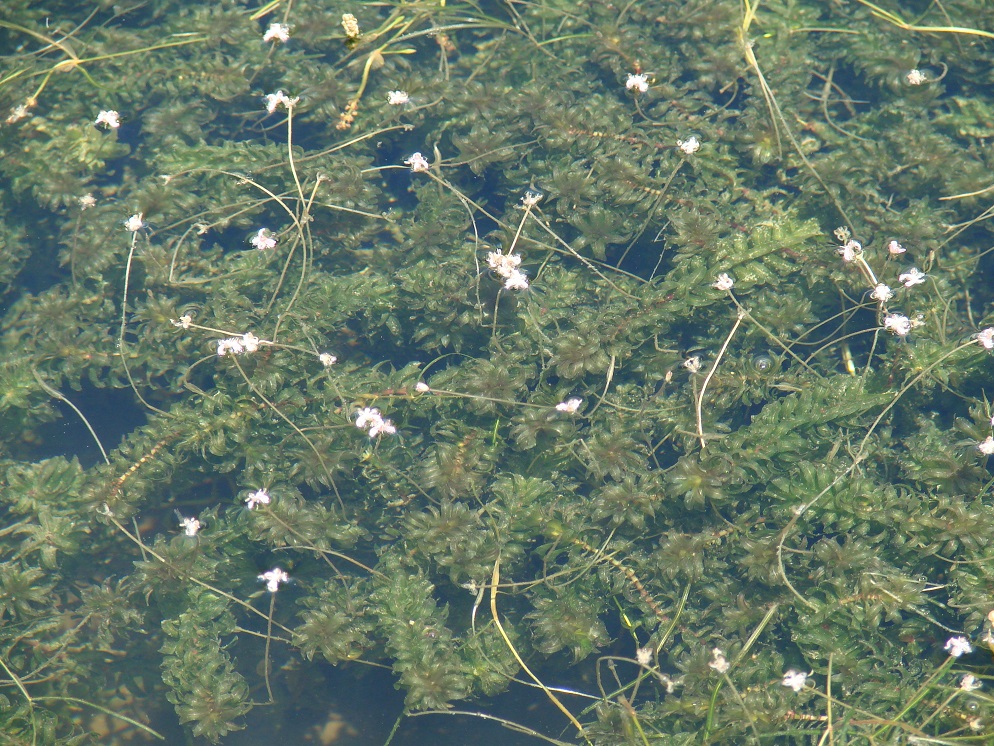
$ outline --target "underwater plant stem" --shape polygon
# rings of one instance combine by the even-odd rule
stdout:
[[[148,403],[138,390],[131,373],[127,360],[127,348],[125,340],[127,321],[127,307],[129,287],[132,264],[137,242],[138,231],[133,230],[125,270],[121,310],[121,322],[118,343],[120,357],[126,373],[127,378],[132,389],[141,403],[148,408],[160,414],[168,416],[168,413]]]
[[[2,656],[0,656],[0,665],[4,670],[25,698],[29,708],[32,730],[32,746],[37,743],[37,726],[35,721],[34,700],[28,692],[20,678],[8,667]]]
[[[113,718],[120,720],[149,734],[160,740],[167,740],[164,736],[143,723],[86,700],[73,697],[63,696],[44,696],[40,697],[36,697],[34,701],[61,701],[70,702],[87,706]]]
[[[906,715],[924,698],[932,684],[936,681],[949,670],[956,659],[952,656],[948,656],[946,659],[916,691],[897,714],[893,717],[888,719],[887,724],[883,726],[874,733],[872,737],[875,740],[880,737],[896,724]],[[954,694],[958,693],[959,689]]]
[[[528,675],[543,691],[553,703],[568,719],[576,729],[579,735],[589,744],[583,726],[575,717],[549,689],[528,667],[514,646],[504,629],[500,621],[496,603],[497,591],[500,581],[500,559],[498,555],[492,574],[490,590],[490,609],[497,628],[503,640],[517,662]]]
[[[264,678],[270,704],[275,703],[271,686],[270,677],[271,668],[270,653],[272,634],[273,617],[275,608],[276,592],[270,594],[270,604],[267,622],[267,627],[265,639],[264,662]]]
[[[719,351],[703,382],[700,390],[697,395],[696,410],[697,428],[702,450],[706,447],[706,441],[703,429],[703,413],[702,411],[704,395],[712,378],[716,372],[721,361],[731,341],[745,317],[744,309],[740,307],[737,316],[736,320],[731,330]]]
[[[71,408],[78,416],[82,421],[94,440],[106,464],[111,465],[106,451],[90,422],[76,405],[60,392],[47,384],[41,377],[37,370],[32,367],[32,373],[36,380],[43,390],[51,396],[61,401]]]
[[[432,715],[463,716],[469,716],[499,723],[506,728],[515,732],[525,734],[557,746],[573,746],[573,742],[564,742],[542,734],[532,729],[504,718],[482,712],[455,710],[424,710],[416,712],[406,712],[400,717],[418,717]],[[388,746],[397,728],[396,724],[384,746]]]

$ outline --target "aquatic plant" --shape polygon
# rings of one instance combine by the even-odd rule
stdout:
[[[404,699],[395,719],[457,711],[486,718],[488,697],[528,686],[556,711],[557,724],[502,722],[539,740],[596,744],[989,742],[994,602],[987,550],[994,538],[989,457],[993,455],[990,137],[990,22],[969,0],[915,6],[776,0],[611,3],[337,2],[98,5],[84,17],[74,3],[11,1],[0,14],[0,179],[0,274],[6,289],[0,340],[0,731],[11,744],[85,743],[120,727],[151,738],[170,728],[217,743],[267,707],[294,712],[293,673],[314,664],[390,667]],[[576,691],[559,685],[568,666],[580,670]]]

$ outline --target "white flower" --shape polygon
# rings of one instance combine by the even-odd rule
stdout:
[[[272,115],[281,103],[288,111],[299,101],[299,97],[289,98],[282,90],[278,90],[275,94],[268,94],[264,97],[266,102],[266,111]]]
[[[875,286],[873,291],[871,292],[870,297],[882,303],[885,303],[893,297],[893,292],[887,284],[880,283]]]
[[[734,282],[730,276],[726,273],[722,273],[717,276],[716,281],[713,283],[713,287],[721,291],[729,291],[734,287]]]
[[[573,414],[577,412],[582,403],[582,399],[577,397],[573,397],[559,403],[555,407],[557,411],[569,414]]]
[[[504,286],[506,290],[523,290],[528,289],[529,285],[527,277],[522,271],[515,269],[507,276]]]
[[[287,573],[278,567],[276,567],[258,576],[258,579],[265,582],[269,592],[273,593],[277,592],[280,584],[285,583],[289,581],[289,577]]]
[[[846,263],[854,261],[858,255],[862,253],[862,245],[857,241],[851,239],[838,248],[838,252]]]
[[[343,14],[341,23],[348,39],[353,40],[357,39],[361,34],[357,19],[353,14],[347,13]]]
[[[261,505],[269,505],[271,501],[271,497],[265,489],[261,489],[249,494],[245,499],[246,506],[248,510],[252,510]]]
[[[677,140],[677,146],[685,155],[692,155],[700,149],[701,144],[696,136],[692,136],[685,140]]]
[[[906,249],[899,242],[895,240],[891,240],[888,245],[887,249],[890,254],[894,256],[902,254],[906,252]]]
[[[424,394],[425,393],[429,393],[431,390],[429,385],[422,381],[416,382],[415,388],[416,392]]]
[[[119,113],[115,110],[101,110],[94,122],[95,125],[100,125],[102,124],[111,129],[116,129],[120,127]]]
[[[532,189],[527,190],[522,198],[522,202],[525,207],[532,207],[539,203],[544,197],[543,193]]]
[[[883,327],[898,336],[906,336],[910,333],[912,326],[910,319],[902,314],[890,314],[883,319]]]
[[[926,83],[928,79],[925,73],[918,69],[912,69],[905,75],[905,79],[908,84],[914,86],[918,86]]]
[[[183,518],[180,523],[184,530],[184,534],[189,537],[197,536],[196,535],[201,527],[201,523],[195,518]]]
[[[696,373],[700,371],[702,364],[701,358],[698,356],[693,356],[686,359],[682,364],[682,366],[692,373]]]
[[[647,92],[649,86],[647,74],[637,74],[629,73],[625,84],[626,90],[633,90],[637,93],[641,94]]]
[[[337,362],[337,357],[329,353],[325,352],[326,353],[322,353],[318,356],[321,363],[325,368],[330,367]]]
[[[388,91],[388,104],[395,106],[401,106],[407,104],[410,99],[408,94],[406,91],[398,90]]]
[[[192,316],[189,314],[184,314],[177,320],[171,319],[170,322],[173,326],[178,328],[189,329],[192,323]]]
[[[256,352],[258,349],[261,341],[257,336],[250,332],[243,334],[241,340],[243,347],[244,345],[245,352]]]
[[[9,116],[5,119],[5,123],[12,124],[27,117],[31,106],[30,104],[19,104],[12,110]]]
[[[377,408],[360,408],[357,413],[355,426],[360,429],[366,429],[369,437],[374,438],[381,434],[396,434],[396,429],[390,420],[384,419]]]
[[[242,354],[245,350],[241,337],[233,337],[224,339],[217,340],[217,355],[223,357],[230,353],[234,355]]]
[[[258,250],[262,251],[274,248],[278,243],[267,228],[261,228],[250,240],[250,244],[254,246]]]
[[[988,350],[994,349],[994,327],[988,327],[975,335],[980,345]],[[992,418],[992,423],[994,423],[994,418]]]
[[[717,672],[723,674],[727,672],[730,668],[730,664],[727,660],[722,650],[718,648],[714,648],[712,652],[712,658],[708,665]]]
[[[784,675],[780,685],[791,689],[795,692],[799,692],[805,687],[809,674],[790,669]]]
[[[964,654],[968,654],[972,652],[972,646],[966,637],[960,636],[955,636],[948,639],[943,648],[948,652],[951,657],[959,657]]]
[[[640,666],[649,667],[652,662],[652,648],[647,646],[645,647],[636,648],[636,659]]]
[[[977,444],[977,448],[983,455],[988,456],[994,455],[994,437],[988,436],[986,440]]]
[[[381,414],[377,408],[360,408],[357,413],[355,426],[360,429],[364,429],[371,423],[381,419]]]
[[[409,166],[413,172],[417,173],[422,172],[428,172],[430,169],[430,164],[421,152],[414,152],[409,158],[404,161],[404,164]]]
[[[508,278],[520,265],[522,260],[519,254],[504,254],[499,251],[494,252],[489,252],[487,256],[487,263],[490,268],[499,275],[504,278]]]
[[[263,41],[267,43],[273,41],[281,43],[286,43],[290,37],[290,27],[281,23],[273,22],[264,34]]]
[[[96,205],[96,200],[92,193],[88,193],[78,198],[78,203],[81,210],[85,210],[91,208]]]
[[[905,272],[899,275],[899,280],[907,288],[924,283],[926,278],[925,274],[915,267],[912,267]]]
[[[124,224],[127,230],[132,232],[136,232],[142,229],[145,224],[143,221],[143,213],[137,213],[126,220]]]
[[[396,433],[396,428],[389,419],[381,419],[377,422],[374,422],[368,431],[368,436],[373,439],[381,434],[386,434],[391,435]]]
[[[981,689],[984,684],[972,674],[965,674],[960,681],[959,688],[966,691],[975,691]]]

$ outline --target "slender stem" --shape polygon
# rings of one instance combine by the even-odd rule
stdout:
[[[721,348],[703,382],[697,398],[696,407],[696,416],[697,420],[698,436],[701,442],[702,451],[705,448],[706,444],[703,428],[703,415],[702,410],[704,394],[722,359],[731,341],[745,317],[744,309],[740,308],[737,315],[736,321]]]

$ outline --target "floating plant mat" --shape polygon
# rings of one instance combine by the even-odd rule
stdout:
[[[992,476],[994,300],[991,66],[994,20],[983,2],[465,0],[92,3],[6,0],[0,13],[0,244],[0,731],[3,744],[190,742],[677,744],[991,743],[994,596]]]

